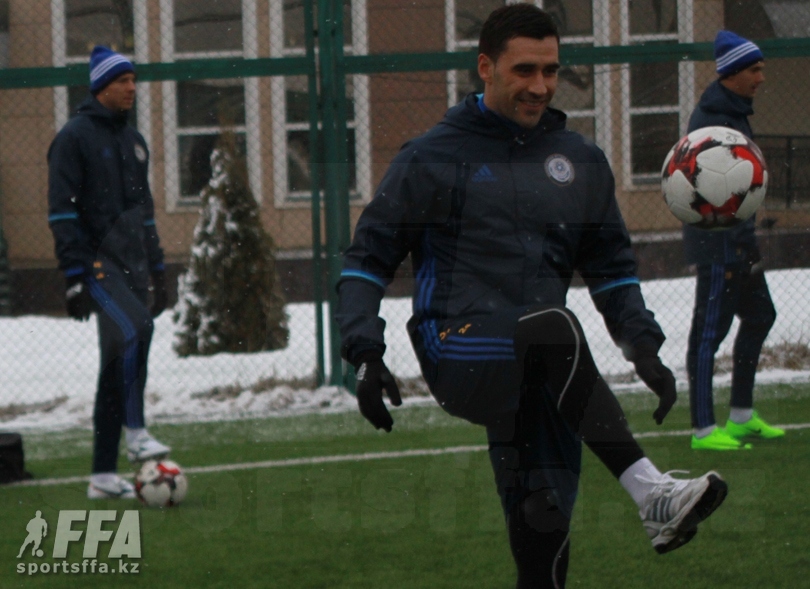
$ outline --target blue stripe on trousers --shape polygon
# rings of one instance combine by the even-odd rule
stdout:
[[[702,428],[712,424],[713,404],[712,385],[714,362],[714,341],[717,336],[717,330],[721,312],[723,290],[725,286],[725,266],[721,264],[712,264],[711,271],[709,301],[707,305],[706,317],[701,334],[698,350],[696,378],[695,385],[698,421]]]
[[[124,424],[128,427],[133,428],[144,427],[140,417],[140,400],[136,390],[138,375],[138,346],[137,331],[127,315],[115,302],[101,285],[94,279],[89,279],[91,295],[100,307],[118,326],[124,336],[125,346],[123,358],[124,398]]]

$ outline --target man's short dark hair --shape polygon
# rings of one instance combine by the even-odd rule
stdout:
[[[505,51],[507,43],[512,39],[519,37],[526,37],[541,40],[552,35],[559,43],[559,33],[555,23],[550,15],[532,4],[524,3],[517,3],[503,6],[493,11],[486,20],[482,27],[479,39],[479,53],[485,55],[494,61]]]

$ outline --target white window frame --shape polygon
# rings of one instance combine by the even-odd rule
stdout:
[[[89,64],[89,56],[69,57],[67,52],[65,0],[51,0],[52,55],[54,68],[75,64]],[[130,60],[134,59],[135,65],[148,62],[149,39],[148,32],[147,0],[133,0],[134,54],[123,54]],[[137,82],[136,89],[138,106],[137,111],[137,127],[147,143],[151,144],[152,127],[151,122],[151,99],[149,83]],[[67,86],[54,87],[54,125],[56,131],[60,130],[67,122],[70,117]],[[150,184],[152,170],[150,166]],[[89,69],[87,82],[89,86]]]
[[[177,83],[171,80],[162,82],[162,97],[166,207],[168,212],[187,211],[200,205],[199,200],[180,194],[179,135],[220,133],[224,129],[218,126],[185,128],[180,132],[177,119]],[[161,62],[172,62],[188,59],[239,57],[250,59],[258,57],[258,40],[256,0],[242,0],[242,19],[243,51],[175,52],[174,0],[160,0]],[[252,194],[257,203],[262,203],[261,123],[259,100],[259,82],[257,77],[244,78],[245,114],[245,124],[232,126],[229,130],[246,135],[248,177]]]
[[[273,147],[274,201],[276,208],[310,208],[311,190],[291,193],[288,189],[287,133],[291,131],[307,131],[310,127],[308,122],[287,123],[285,77],[274,75],[271,79],[272,113],[272,131],[274,139]],[[356,191],[362,202],[368,202],[371,198],[371,156],[369,79],[367,75],[352,74],[354,109],[354,119],[347,122],[347,127],[354,130],[355,140]],[[305,48],[284,48],[284,20],[283,3],[278,0],[269,0],[270,18],[270,57],[299,57],[305,55]],[[368,51],[366,0],[351,0],[352,43],[344,45],[344,53],[351,55],[366,55]]]
[[[594,108],[588,109],[566,110],[566,114],[571,118],[593,117],[594,121],[595,142],[603,149],[609,162],[611,160],[612,150],[611,134],[610,65],[596,64],[594,68]],[[610,45],[610,13],[609,0],[592,0],[593,34],[586,36],[568,36],[561,38],[561,46],[568,44],[582,44],[591,43],[596,47]],[[445,39],[447,52],[477,50],[478,40],[456,39],[456,0],[445,0]],[[447,72],[447,86],[448,109],[456,104],[456,95],[458,91],[457,70],[451,70]],[[544,8],[544,0],[534,0],[534,4],[540,8]]]
[[[632,174],[632,149],[631,120],[633,115],[646,114],[679,114],[679,135],[684,135],[688,126],[688,121],[695,104],[695,84],[694,61],[680,61],[678,68],[678,103],[670,106],[638,107],[631,107],[631,80],[629,64],[624,64],[621,71],[621,110],[622,114],[621,127],[623,186],[627,190],[649,190],[660,178],[659,173]],[[632,43],[650,41],[674,41],[682,43],[694,43],[694,9],[693,0],[677,0],[676,9],[678,16],[678,32],[670,34],[658,34],[630,35],[629,0],[622,0],[620,14],[621,44],[628,45]]]

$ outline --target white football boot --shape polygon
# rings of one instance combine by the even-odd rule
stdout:
[[[168,446],[161,443],[154,438],[144,429],[131,443],[127,443],[127,456],[130,462],[142,462],[150,459],[154,459],[158,460],[167,456],[172,449]]]
[[[135,488],[130,482],[113,473],[105,473],[91,475],[90,483],[87,490],[87,497],[90,499],[132,499],[136,498]]]
[[[660,480],[656,481],[643,480],[656,485],[643,501],[639,513],[648,536],[654,549],[660,554],[676,549],[690,541],[697,532],[697,525],[710,516],[723,502],[728,492],[728,486],[718,473],[711,471],[696,479],[675,479],[668,473],[663,474]]]

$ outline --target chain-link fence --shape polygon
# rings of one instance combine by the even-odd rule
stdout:
[[[0,0],[0,197],[2,205],[0,308],[15,316],[63,314],[63,279],[56,269],[47,218],[47,148],[87,92],[87,62],[93,45],[105,44],[134,60],[138,75],[137,105],[130,119],[149,143],[157,223],[172,284],[187,264],[202,191],[211,177],[210,154],[222,132],[234,132],[264,224],[276,242],[279,277],[288,303],[291,337],[288,350],[233,357],[177,359],[171,347],[173,325],[169,313],[158,319],[148,390],[155,396],[172,396],[177,390],[202,391],[295,379],[338,382],[336,348],[328,343],[328,305],[340,256],[353,224],[401,143],[435,125],[447,108],[481,86],[476,73],[477,37],[484,19],[504,1],[487,0],[171,0]],[[771,169],[768,197],[758,216],[763,257],[771,270],[810,267],[805,241],[810,219],[810,119],[806,116],[810,57],[810,3],[791,0],[536,0],[557,20],[562,36],[560,82],[553,105],[568,113],[568,126],[594,140],[606,152],[615,173],[618,199],[638,253],[645,297],[670,336],[663,353],[674,367],[682,368],[695,284],[681,254],[680,227],[660,197],[660,168],[667,151],[685,131],[690,114],[704,88],[715,78],[711,41],[723,27],[759,43],[766,57],[766,82],[757,95],[752,125]],[[75,387],[93,390],[96,370],[92,327],[54,319],[46,341],[30,332],[39,324],[13,324],[14,338],[3,336],[3,373],[14,385],[0,388],[0,407],[29,405],[72,396]],[[769,273],[779,318],[768,345],[803,339],[806,273],[787,270]],[[574,289],[568,303],[583,315],[601,367],[614,376],[628,371],[583,291]],[[403,377],[417,376],[416,362],[403,336],[409,309],[407,300],[387,303],[389,361]],[[407,298],[412,281],[405,267],[388,294]]]

